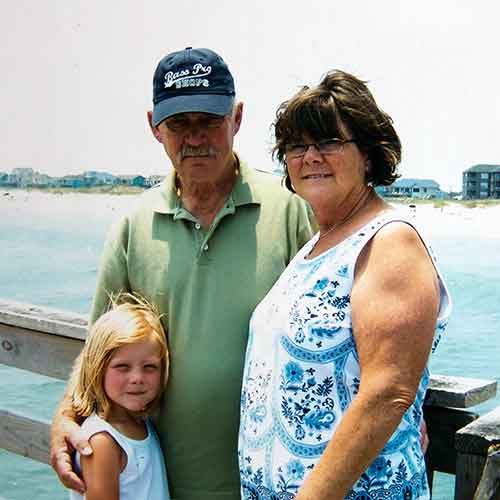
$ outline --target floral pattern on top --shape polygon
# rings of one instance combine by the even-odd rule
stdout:
[[[309,473],[318,461],[347,409],[359,391],[360,371],[358,356],[352,332],[350,296],[357,257],[365,245],[381,227],[393,221],[402,221],[414,225],[395,212],[382,215],[334,248],[310,260],[304,259],[316,241],[317,236],[301,250],[254,312],[251,319],[242,390],[239,453],[242,499],[292,500]],[[429,496],[424,462],[419,443],[423,401],[429,378],[427,368],[421,379],[416,398],[380,454],[357,481],[346,497],[350,500],[428,500]],[[431,249],[426,245],[438,271],[441,287],[441,305],[435,333],[433,351],[444,332],[451,309],[451,301]]]

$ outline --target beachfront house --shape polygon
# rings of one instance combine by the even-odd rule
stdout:
[[[4,172],[0,172],[0,186],[10,186],[12,185],[10,182],[10,176],[8,173]]]
[[[86,182],[86,185],[92,186],[112,185],[116,183],[116,176],[113,175],[107,172],[89,171],[85,171],[82,175]]]
[[[146,179],[145,184],[145,186],[150,187],[152,187],[160,183],[164,180],[165,176],[163,175],[151,175]]]
[[[57,179],[57,186],[61,187],[78,188],[85,187],[87,186],[85,178],[81,175],[66,175]]]
[[[391,185],[382,187],[378,191],[384,196],[416,198],[421,199],[442,199],[446,197],[446,193],[441,190],[439,185],[435,180],[428,179],[399,178]]]
[[[469,168],[463,172],[463,195],[464,199],[482,199],[489,198],[500,199],[500,165],[488,164],[478,164]]]
[[[32,187],[45,188],[53,185],[54,181],[55,180],[51,177],[49,175],[37,172],[34,172],[30,186]]]
[[[54,185],[54,178],[34,170],[28,167],[17,167],[12,170],[11,174],[5,174],[2,178],[0,182],[1,185],[11,186],[21,188],[35,187],[42,188],[48,187]]]
[[[142,187],[146,187],[146,179],[144,176],[140,175],[121,175],[116,178],[117,179],[116,183],[118,184],[132,186]]]
[[[31,185],[33,180],[33,176],[35,173],[33,169],[28,167],[17,167],[12,170],[10,177],[10,181],[14,186],[18,187],[23,188],[27,187]]]

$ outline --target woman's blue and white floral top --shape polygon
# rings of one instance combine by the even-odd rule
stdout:
[[[337,246],[310,260],[305,259],[317,240],[318,234],[301,250],[254,312],[251,319],[242,390],[239,447],[239,461],[243,499],[293,499],[299,488],[324,451],[344,413],[356,396],[360,381],[360,367],[352,331],[350,298],[355,264],[361,250],[380,228],[391,221],[404,221],[414,225],[395,211],[389,211],[378,216],[363,228]],[[427,368],[422,377],[415,401],[405,414],[399,426],[380,454],[360,478],[346,497],[351,500],[428,499],[429,495],[423,458],[419,440],[423,401],[429,378]],[[434,350],[446,326],[451,307],[449,294],[438,270],[441,296],[440,310],[435,333]],[[426,246],[435,264],[431,249]]]

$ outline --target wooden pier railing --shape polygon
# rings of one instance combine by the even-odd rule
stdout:
[[[431,487],[435,470],[455,475],[455,500],[500,500],[500,451],[495,445],[500,445],[500,407],[480,417],[469,409],[496,396],[497,382],[462,377],[432,376],[424,410],[430,442],[426,458]],[[82,315],[4,300],[0,300],[0,363],[10,366],[64,380],[69,376],[73,361],[81,349],[86,333],[87,318]],[[49,422],[31,418],[0,407],[0,448],[45,463],[49,463]]]

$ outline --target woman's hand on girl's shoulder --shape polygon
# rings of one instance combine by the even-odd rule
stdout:
[[[109,433],[105,432],[101,432],[92,436],[89,441],[93,450],[92,455],[80,457],[82,473],[86,486],[86,500],[119,500],[119,477],[126,464],[126,460],[125,455],[122,449]]]

